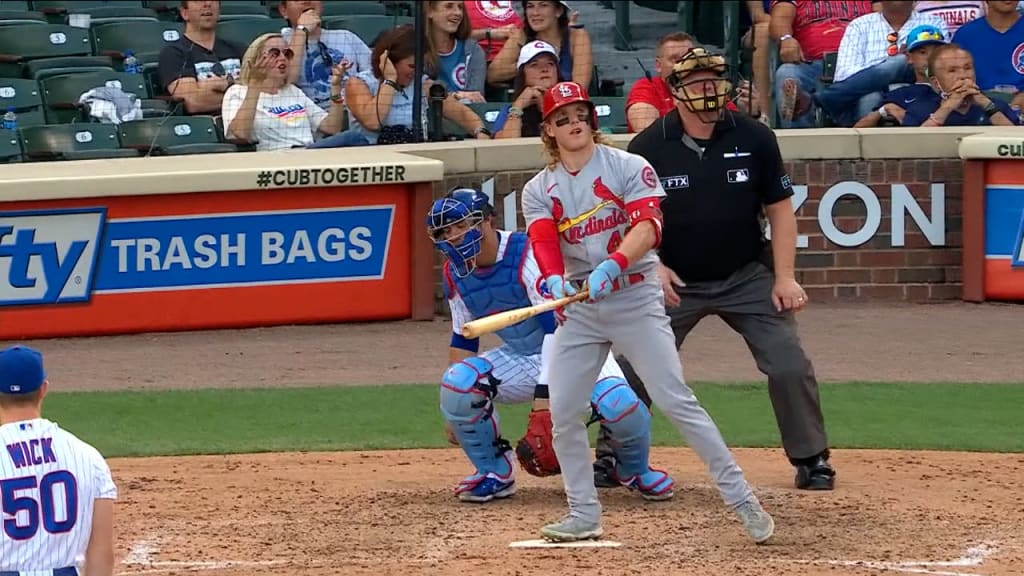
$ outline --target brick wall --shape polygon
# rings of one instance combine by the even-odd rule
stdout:
[[[797,267],[798,279],[815,301],[887,300],[926,301],[959,299],[961,294],[961,198],[962,166],[960,160],[823,160],[785,162],[794,186],[806,186],[806,199],[796,213],[799,233],[806,236],[807,245],[798,249]],[[847,247],[832,242],[822,231],[819,221],[819,210],[824,194],[836,183],[857,182],[867,185],[877,198],[881,209],[881,220],[877,232],[862,245]],[[904,185],[927,217],[931,217],[931,184],[944,185],[945,229],[943,245],[933,246],[909,214],[904,216],[904,246],[892,246],[892,184]],[[435,184],[434,195],[438,198],[455,185],[479,186],[492,178],[498,225],[507,227],[502,214],[502,200],[510,190],[521,191],[524,184],[537,171],[449,176],[444,183]],[[844,196],[836,201],[831,213],[835,227],[846,234],[862,229],[866,218],[865,204],[859,198]],[[439,313],[447,313],[442,297],[438,272],[437,292]],[[521,214],[516,225],[522,229]]]

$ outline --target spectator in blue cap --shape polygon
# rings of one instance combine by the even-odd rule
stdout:
[[[929,80],[928,61],[933,50],[938,46],[946,43],[943,31],[934,25],[926,24],[915,27],[908,35],[905,46],[908,60],[915,74],[915,83],[899,87],[884,94],[881,106],[857,122],[854,128],[872,127],[888,124],[897,126],[902,123],[907,106],[919,98],[928,97],[934,92]]]

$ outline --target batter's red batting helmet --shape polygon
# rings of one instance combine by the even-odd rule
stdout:
[[[589,99],[586,89],[578,83],[569,81],[556,84],[552,88],[545,92],[543,100],[543,119],[546,120],[554,112],[563,106],[577,102],[583,102],[589,107],[591,114],[591,128],[596,130],[598,127],[598,120],[595,106]]]

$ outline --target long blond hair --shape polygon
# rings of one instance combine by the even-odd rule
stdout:
[[[542,124],[541,131],[541,137],[546,164],[548,169],[552,169],[560,163],[560,154],[557,143],[553,137],[548,136],[547,132]],[[592,135],[593,142],[596,144],[613,145],[612,141],[603,133],[598,130],[593,130]]]
[[[281,38],[283,41],[283,36],[278,33],[267,33],[256,38],[248,47],[243,55],[239,81],[240,84],[247,86],[253,81],[264,79],[262,71],[256,69],[256,64],[265,45],[268,41],[274,38]]]

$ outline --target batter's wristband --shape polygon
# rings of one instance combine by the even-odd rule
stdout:
[[[629,260],[622,252],[616,251],[611,254],[609,258],[617,263],[620,267],[620,271],[625,271],[629,266]]]

